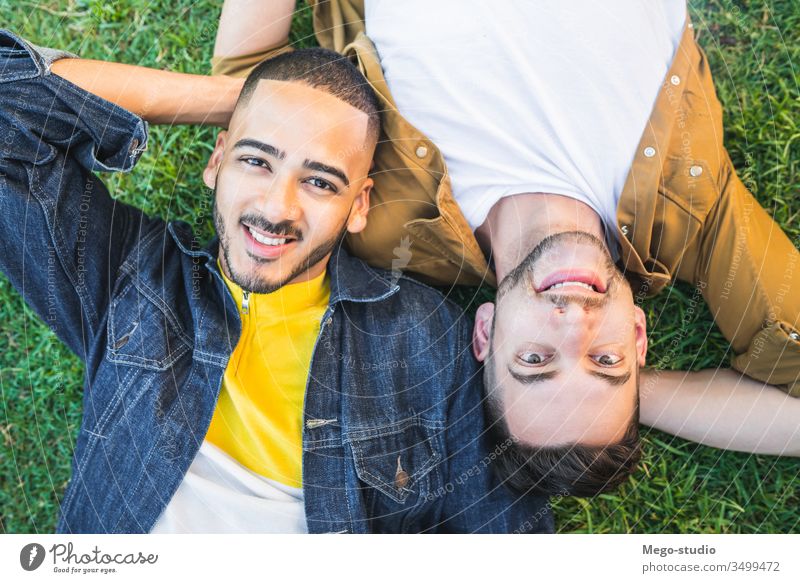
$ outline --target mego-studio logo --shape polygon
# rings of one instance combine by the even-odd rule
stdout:
[[[44,560],[46,555],[44,547],[37,543],[30,543],[23,547],[20,553],[20,563],[23,569],[27,571],[33,571],[40,567]]]

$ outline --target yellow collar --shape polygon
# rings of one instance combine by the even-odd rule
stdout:
[[[327,305],[330,294],[329,278],[326,271],[313,279],[292,284],[288,284],[271,293],[266,294],[252,293],[245,293],[241,287],[226,276],[218,258],[217,263],[224,280],[235,300],[240,313],[244,315],[248,314],[252,317],[284,316],[288,314],[299,312],[307,308],[322,305]]]

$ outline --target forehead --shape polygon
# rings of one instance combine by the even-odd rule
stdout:
[[[636,400],[636,380],[632,377],[624,386],[610,387],[602,381],[577,370],[573,375],[568,370],[558,378],[533,386],[521,386],[502,371],[497,371],[500,382],[498,395],[501,400],[506,423],[512,435],[526,443],[548,446],[562,445],[568,443],[582,443],[586,445],[600,445],[617,441],[623,437],[634,411]]]
[[[259,80],[246,105],[238,107],[232,119],[229,130],[234,139],[246,137],[266,142],[288,152],[290,156],[295,153],[344,161],[371,153],[366,151],[368,124],[367,114],[326,91],[312,87],[306,83],[269,80]]]

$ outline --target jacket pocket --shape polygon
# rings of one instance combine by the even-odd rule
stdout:
[[[443,459],[442,430],[435,423],[427,422],[415,416],[389,425],[350,432],[344,440],[351,445],[357,476],[363,482],[384,494],[397,503],[404,504],[413,493],[415,499],[423,498],[436,487],[437,473],[433,471]]]
[[[148,290],[145,284],[137,285],[133,279],[125,285],[122,290],[111,302],[108,321],[106,359],[111,362],[137,366],[150,370],[161,371],[167,370],[192,347],[191,340],[186,336],[172,311]]]

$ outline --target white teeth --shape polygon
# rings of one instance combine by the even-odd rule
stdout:
[[[255,231],[252,228],[248,227],[249,231],[255,240],[262,244],[267,245],[280,245],[284,244],[288,240],[285,238],[274,238],[266,237]]]
[[[558,283],[551,286],[547,289],[556,289],[564,286],[571,285],[575,285],[583,287],[592,291],[594,291],[594,286],[587,284],[583,282],[571,281],[566,281],[564,282]]]

